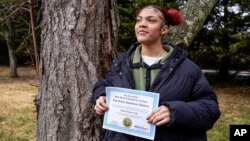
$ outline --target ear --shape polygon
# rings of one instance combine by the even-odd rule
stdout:
[[[167,34],[169,30],[168,31],[168,26],[167,25],[163,25],[161,31],[161,35],[163,35]]]

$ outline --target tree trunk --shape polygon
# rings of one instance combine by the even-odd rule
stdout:
[[[10,77],[15,77],[19,76],[17,74],[17,62],[15,48],[15,26],[13,22],[7,22],[8,26],[7,44],[9,56],[10,73]]]
[[[231,38],[227,31],[225,30],[229,29],[227,24],[224,24],[225,28],[222,31],[222,40],[221,38],[222,43],[223,44],[221,44],[224,51],[226,52],[224,56],[220,58],[219,63],[219,71],[218,76],[220,81],[223,82],[227,82],[229,78],[229,69],[230,61],[230,57],[228,51],[229,53],[229,45],[228,40],[231,40]],[[222,0],[222,4],[224,8],[223,12],[224,14],[223,19],[222,17],[222,22],[225,23],[229,23],[229,19],[228,4],[229,3],[228,0]]]
[[[168,36],[166,36],[166,40],[171,42],[173,44],[178,44],[181,46],[186,50],[202,27],[207,17],[210,13],[211,11],[214,7],[218,0],[188,0],[182,11],[186,24],[180,27],[176,27],[170,28],[170,30]]]
[[[115,53],[114,48],[116,46],[118,17],[116,14],[116,0],[52,0],[48,1],[44,0],[43,5],[44,9],[43,13],[41,43],[41,52],[39,78],[39,92],[36,98],[37,113],[37,141],[98,141],[102,138],[101,118],[95,114],[90,99],[91,94],[94,83],[106,72],[109,67]]]
[[[38,46],[37,41],[36,36],[37,38],[36,34],[35,25],[34,15],[33,6],[33,0],[29,0],[29,5],[30,21],[32,33],[33,42],[35,58],[34,61],[35,68],[37,76],[38,76],[39,70],[39,61]]]
[[[229,56],[225,56],[221,58],[219,64],[219,70],[218,77],[220,82],[227,82],[229,79],[229,68],[230,58]]]

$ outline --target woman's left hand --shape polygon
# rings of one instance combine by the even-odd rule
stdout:
[[[156,124],[158,126],[168,123],[170,120],[170,111],[168,107],[162,105],[162,106],[159,107],[147,117],[148,122],[154,124]]]

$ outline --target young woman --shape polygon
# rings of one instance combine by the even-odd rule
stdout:
[[[179,25],[183,21],[180,13],[176,10],[167,10],[155,5],[151,5],[143,8],[138,11],[136,17],[136,23],[134,28],[138,43],[133,44],[128,51],[120,54],[118,56],[113,62],[113,64],[105,79],[98,81],[94,86],[92,99],[95,105],[95,110],[97,114],[102,115],[108,110],[105,94],[105,87],[110,86],[149,91],[160,93],[160,98],[159,107],[147,117],[149,123],[156,125],[156,130],[155,141],[207,141],[206,131],[212,128],[214,124],[220,116],[220,113],[216,96],[210,85],[199,67],[191,61],[179,47],[169,45],[162,41],[162,37],[168,32],[169,26]],[[145,139],[108,130],[105,134],[104,141],[145,141]]]

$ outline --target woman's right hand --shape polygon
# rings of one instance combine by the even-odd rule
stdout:
[[[108,109],[106,102],[106,96],[101,96],[96,100],[96,104],[94,108],[95,110],[98,115],[103,115]]]

